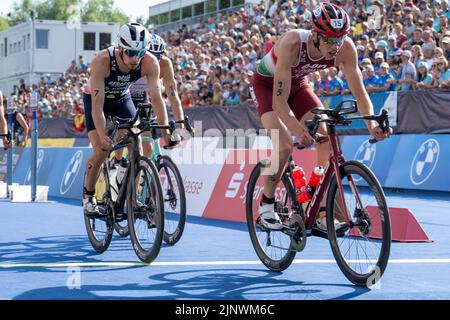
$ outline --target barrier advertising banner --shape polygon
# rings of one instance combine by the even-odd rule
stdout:
[[[37,155],[37,179],[39,185],[49,185],[49,196],[53,196],[74,199],[81,199],[86,160],[92,154],[92,149],[88,148],[39,148]],[[31,161],[31,153],[29,148],[26,148],[14,173],[14,182],[23,185],[29,185],[31,177],[30,165]]]
[[[231,150],[223,167],[210,198],[207,206],[202,217],[228,220],[246,222],[246,213],[245,202],[248,184],[252,172],[256,164],[261,160],[270,156],[270,150]],[[308,178],[316,162],[316,150],[296,150],[294,153],[294,159],[296,163],[303,167]],[[260,178],[257,183],[254,194],[254,199],[259,199],[263,190],[263,178]],[[275,197],[278,202],[285,195],[286,191],[280,183],[275,191]]]

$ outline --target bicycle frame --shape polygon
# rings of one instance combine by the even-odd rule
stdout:
[[[117,198],[114,204],[114,212],[123,212],[123,209],[126,198],[126,196],[129,191],[129,178],[134,179],[135,173],[135,168],[133,164],[136,158],[140,154],[139,150],[138,135],[130,134],[128,139],[132,139],[131,141],[123,142],[123,141],[113,147],[109,152],[105,165],[107,166],[108,160],[112,152],[121,149],[130,145],[132,146],[131,150],[131,154],[129,154],[129,159],[125,174],[122,180],[125,183],[122,183],[117,193]],[[102,170],[106,170],[106,175],[109,180],[109,174],[107,168],[103,167],[105,168]],[[110,190],[107,191],[110,193]]]
[[[344,194],[344,189],[341,178],[341,174],[339,168],[345,161],[342,151],[341,145],[334,126],[327,124],[328,135],[331,146],[331,153],[328,161],[324,169],[324,173],[306,210],[305,216],[306,218],[305,225],[307,229],[312,229],[314,223],[320,209],[320,205],[329,186],[334,173],[336,174],[337,186],[338,186],[339,200],[343,203],[345,203]],[[355,195],[359,205],[362,207],[360,198],[353,179],[350,175],[349,180],[350,187]],[[346,206],[344,206],[344,213],[347,218],[347,222],[350,226],[352,219],[350,214],[348,211]]]

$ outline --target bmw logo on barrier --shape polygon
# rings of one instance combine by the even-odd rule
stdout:
[[[45,155],[43,148],[38,150],[37,159],[37,168],[36,170],[37,174],[38,174],[42,166]],[[31,168],[29,168],[24,183],[24,185],[26,185],[30,184],[31,178]]]
[[[419,185],[424,183],[432,175],[437,164],[439,160],[439,155],[440,149],[438,141],[434,139],[427,139],[418,149],[414,157],[410,170],[410,176],[411,182],[415,185]]]
[[[73,156],[66,168],[65,173],[61,182],[60,189],[60,194],[62,195],[66,194],[71,187],[75,181],[80,169],[82,165],[83,157],[83,152],[81,151],[77,151]]]
[[[354,160],[358,161],[364,164],[370,168],[371,168],[372,165],[374,161],[376,153],[376,144],[371,144],[370,145],[369,140],[365,140],[360,146],[356,152],[354,158]],[[359,177],[354,179],[357,181],[361,180],[361,177]]]

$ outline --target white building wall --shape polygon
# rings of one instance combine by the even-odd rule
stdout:
[[[12,91],[13,86],[18,83],[19,78],[25,79],[27,86],[30,82],[30,76],[33,84],[43,74],[50,73],[54,78],[66,70],[70,65],[72,60],[78,61],[78,56],[82,55],[85,59],[85,62],[89,64],[100,49],[100,33],[107,33],[111,34],[111,42],[115,44],[117,34],[120,27],[118,24],[102,23],[81,23],[78,28],[63,21],[36,20],[34,23],[34,32],[31,32],[31,21],[5,30],[0,33],[0,50],[5,38],[8,39],[8,49],[7,55],[0,54],[0,89],[6,94]],[[49,30],[48,35],[48,49],[36,49],[36,29]],[[95,46],[94,50],[84,50],[84,32],[90,32],[95,33]],[[31,41],[34,48],[32,58],[30,54]],[[33,73],[31,76],[30,71],[31,58],[33,66]],[[23,44],[24,36],[26,44],[24,49]],[[20,49],[17,47],[20,41]],[[29,39],[27,34],[31,34]],[[16,43],[16,49],[13,48]],[[10,51],[10,43],[12,46]]]

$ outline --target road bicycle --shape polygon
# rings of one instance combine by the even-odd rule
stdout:
[[[113,138],[119,130],[125,130],[126,132],[117,144],[112,147],[100,170],[95,187],[95,193],[100,214],[94,215],[85,213],[84,218],[89,239],[94,249],[100,253],[106,251],[112,240],[113,230],[116,225],[126,221],[132,244],[139,259],[146,263],[152,262],[158,255],[162,242],[164,230],[164,200],[158,171],[154,163],[145,157],[141,156],[139,148],[139,137],[143,132],[148,131],[152,128],[169,129],[171,133],[175,130],[175,123],[171,122],[167,125],[151,125],[149,121],[138,121],[139,110],[143,107],[138,105],[138,111],[133,119],[122,119],[114,116],[112,123],[107,130],[109,136]],[[124,177],[118,185],[114,183],[115,176],[111,175],[112,171],[109,164],[109,159],[112,152],[129,146],[128,162]]]
[[[270,162],[266,158],[256,165],[251,174],[246,195],[246,214],[248,229],[253,246],[259,258],[266,267],[273,271],[282,271],[289,267],[297,252],[301,252],[305,248],[308,236],[313,235],[328,239],[335,259],[340,269],[349,281],[359,286],[371,286],[380,279],[386,268],[389,258],[391,239],[391,228],[389,211],[383,190],[373,172],[365,165],[356,161],[345,161],[336,131],[336,125],[348,126],[353,120],[375,120],[385,133],[389,128],[388,113],[384,109],[380,115],[349,117],[343,116],[357,112],[356,100],[342,101],[334,110],[316,108],[310,111],[315,114],[313,119],[306,122],[310,135],[316,138],[320,123],[326,124],[331,150],[329,160],[324,169],[324,173],[309,203],[303,205],[297,200],[296,193],[291,174],[296,165],[291,155],[276,190],[276,210],[283,224],[282,230],[273,230],[264,226],[258,213],[258,207],[261,200],[264,175],[270,173]],[[316,220],[321,210],[326,210],[327,232],[319,232],[315,225]],[[326,194],[326,208],[320,208]],[[298,148],[304,148],[298,144],[294,145]],[[377,142],[371,138],[370,143]]]
[[[158,139],[157,130],[159,127],[156,122],[156,117],[152,116],[152,105],[147,103],[139,103],[141,110],[139,117],[140,120],[150,122],[149,128],[152,136],[141,136],[142,140],[150,143],[152,147],[152,155],[150,159],[156,166],[159,173],[163,192],[164,208],[164,233],[163,238],[164,242],[170,245],[174,245],[180,240],[184,230],[186,219],[186,198],[183,180],[178,167],[170,156],[162,154]],[[123,237],[127,237],[129,233],[127,225],[117,222],[114,227],[117,233]],[[193,130],[190,123],[189,117],[186,115],[184,120],[174,121],[175,124],[183,124],[188,133],[193,135]]]

